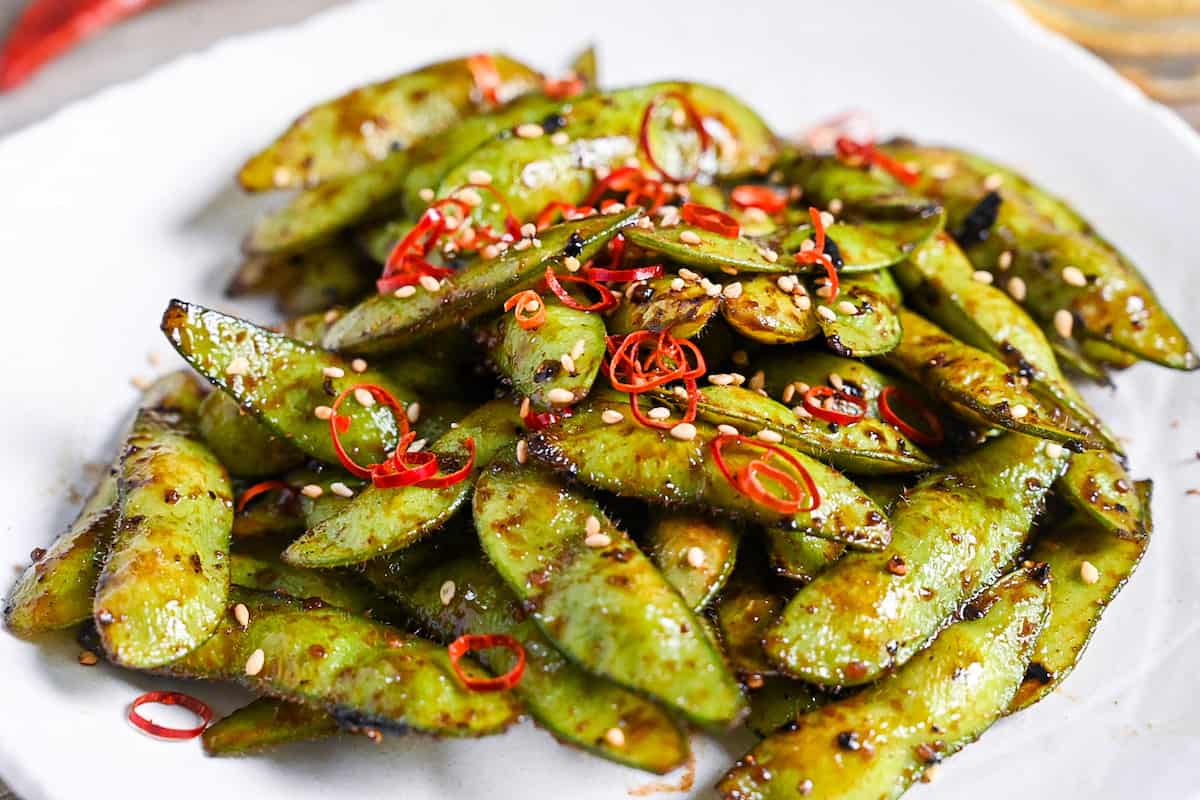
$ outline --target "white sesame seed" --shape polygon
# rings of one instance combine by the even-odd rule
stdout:
[[[797,405],[792,408],[793,414],[800,419],[811,418],[811,413],[801,405]]]
[[[1001,175],[997,173],[992,173],[985,177],[983,184],[984,188],[990,191],[994,191],[1000,188],[1003,183],[1003,179]]]
[[[237,355],[230,361],[225,370],[225,374],[233,376],[242,375],[249,371],[250,366],[248,360],[245,356]]]
[[[815,243],[811,239],[807,239],[802,242],[800,248],[800,252],[807,252],[815,249]]]
[[[328,421],[333,415],[333,410],[331,406],[321,405],[314,408],[314,416],[324,421]]]
[[[838,312],[844,315],[856,315],[858,311],[857,307],[850,301],[843,300],[839,302],[836,307]]]
[[[768,443],[781,443],[783,439],[780,433],[767,429],[763,429],[756,434],[757,438]]]
[[[581,264],[578,258],[571,256],[565,256],[562,262],[569,272],[576,272],[581,268]]]
[[[1010,412],[1011,417],[1015,419],[1019,419],[1028,415],[1029,411],[1028,407],[1023,404],[1016,404],[1011,407]]]
[[[354,496],[354,492],[343,482],[337,481],[339,482],[334,482],[329,486],[332,493],[340,497],[346,498],[350,498]]]
[[[548,401],[554,404],[562,405],[571,403],[575,398],[574,393],[567,389],[560,387],[554,387],[547,391],[545,396]]]
[[[690,423],[681,422],[670,429],[670,435],[675,438],[682,441],[690,441],[694,439],[697,434],[696,426]]]
[[[422,451],[428,443],[427,439],[421,438],[410,443],[406,451],[409,453],[416,453]]]
[[[1058,309],[1053,316],[1053,324],[1056,331],[1062,338],[1070,338],[1073,332],[1074,318],[1071,312],[1066,309]]]
[[[611,545],[611,537],[603,533],[593,533],[586,536],[584,540],[585,545],[590,548],[602,548]]]
[[[1080,570],[1080,576],[1084,583],[1089,584],[1094,584],[1098,582],[1100,575],[1098,568],[1090,562],[1085,560],[1081,563]]]
[[[331,378],[343,378],[346,372],[340,367],[326,367],[322,370],[323,376]]]
[[[698,273],[686,268],[684,268],[679,270],[678,275],[686,281],[692,282],[699,281],[701,277]]]
[[[838,372],[830,372],[827,379],[830,386],[839,391],[841,391],[844,387],[844,380]]]
[[[729,284],[724,287],[723,293],[726,298],[735,299],[739,298],[743,292],[743,285],[739,282],[735,282]]]
[[[832,321],[836,320],[837,316],[833,310],[826,306],[822,305],[817,307],[817,314],[827,321]]]
[[[757,370],[751,377],[748,384],[749,388],[753,390],[757,390],[762,389],[765,384],[765,374],[763,370]]]
[[[789,275],[784,275],[777,278],[776,283],[777,287],[782,291],[790,294],[795,290],[797,283],[796,277]]]
[[[717,426],[718,432],[725,435],[735,436],[739,434],[739,431],[733,426],[722,423]]]
[[[244,629],[248,627],[250,620],[250,616],[248,608],[244,603],[238,603],[234,606],[233,613],[235,618],[239,625]]]
[[[693,231],[689,230],[685,230],[680,233],[679,238],[681,242],[690,245],[697,245],[701,243],[701,237]]]
[[[794,383],[790,383],[784,387],[781,397],[784,403],[790,403],[795,394],[796,390]]]
[[[426,187],[419,190],[418,195],[421,200],[427,203],[432,201],[436,195],[433,189]]]
[[[361,387],[354,389],[354,396],[357,402],[361,405],[368,408],[374,406],[376,402],[376,400],[374,396],[368,389]]]
[[[985,270],[978,270],[972,273],[972,279],[979,283],[988,284],[992,284],[994,279],[993,273]]]
[[[997,260],[997,265],[1000,270],[1006,270],[1010,268],[1013,260],[1013,256],[1011,251],[1005,250],[1000,253]]]
[[[833,215],[827,211],[822,211],[820,214],[820,218],[823,226],[827,228],[835,223],[835,219]]]
[[[1026,283],[1019,277],[1014,277],[1007,282],[1007,289],[1009,293],[1015,300],[1020,301],[1024,300],[1026,296]]]
[[[683,290],[685,286],[685,283],[683,279],[677,277],[671,281],[670,288],[673,292],[679,292]]]
[[[398,288],[393,292],[394,296],[401,299],[405,299],[414,296],[417,290],[415,286],[411,285],[406,285]]]
[[[734,381],[734,377],[729,374],[714,373],[707,376],[710,383],[719,386],[726,386],[732,384]]]
[[[550,142],[556,146],[562,146],[566,144],[570,141],[569,135],[564,131],[559,130],[550,136]]]
[[[670,415],[670,411],[667,407],[657,406],[650,409],[648,416],[653,419],[658,420],[666,420]]]
[[[1084,287],[1087,283],[1087,279],[1084,273],[1078,267],[1072,266],[1068,266],[1063,268],[1061,275],[1064,282],[1075,287]]]
[[[575,362],[571,355],[565,352],[560,358],[560,362],[564,370],[566,370],[568,374],[573,375],[576,373],[576,367]]]
[[[686,554],[686,562],[693,568],[699,568],[703,566],[706,560],[706,555],[703,549],[697,546],[688,547]]]
[[[734,385],[739,386],[743,385],[747,381],[744,375],[735,372],[730,374],[733,381]]]
[[[602,421],[607,424],[615,424],[621,422],[624,417],[622,413],[613,409],[606,409],[602,412],[601,417]]]
[[[537,226],[533,223],[526,223],[521,226],[520,231],[521,235],[526,238],[533,238],[537,233]]]
[[[441,586],[439,592],[439,598],[443,606],[448,606],[453,599],[456,593],[456,583],[452,580],[446,580]]]
[[[807,311],[811,308],[812,304],[811,298],[805,295],[793,295],[793,303],[796,307],[798,309],[802,311]]]
[[[475,185],[488,185],[492,183],[493,178],[490,172],[480,169],[475,169],[468,172],[468,183]]]
[[[607,730],[604,736],[606,743],[613,747],[623,747],[625,744],[625,736],[623,732],[620,728],[614,727]]]
[[[1061,445],[1055,442],[1047,442],[1044,447],[1044,451],[1046,455],[1052,458],[1060,458],[1064,452],[1065,448]]]
[[[441,286],[441,282],[436,278],[430,275],[422,275],[419,279],[420,286],[430,292],[435,292],[439,290]]]
[[[930,173],[935,179],[944,180],[950,178],[955,174],[955,168],[953,164],[949,162],[943,162],[931,166]]]
[[[525,464],[528,457],[528,443],[524,438],[517,441],[516,450],[516,456],[518,464]]]
[[[720,284],[710,283],[703,287],[707,296],[712,297],[719,297],[722,293],[722,288]]]
[[[544,134],[544,130],[542,126],[535,123],[526,123],[518,126],[515,132],[518,137],[529,139],[538,138]]]
[[[524,397],[519,407],[519,415],[521,418],[525,418],[529,416],[531,409],[531,402],[529,397]]]
[[[483,259],[488,260],[494,259],[499,255],[500,251],[498,247],[494,244],[488,244],[481,249],[480,254]]]
[[[359,373],[365,372],[367,370],[368,366],[367,362],[363,359],[359,358],[355,358],[351,363],[351,368],[354,372]]]
[[[261,672],[265,664],[265,653],[260,647],[252,653],[247,660],[245,666],[245,674],[248,676],[255,676]]]
[[[832,198],[828,205],[829,211],[835,214],[840,214],[843,209],[843,202],[838,198]]]
[[[601,529],[601,524],[598,518],[594,515],[589,515],[585,521],[585,532],[589,535],[599,533]]]
[[[307,484],[301,489],[301,493],[305,496],[311,499],[319,498],[323,493],[322,487],[316,484]]]

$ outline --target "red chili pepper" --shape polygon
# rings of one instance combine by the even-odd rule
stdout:
[[[329,420],[332,443],[336,454],[345,469],[357,477],[365,479],[373,477],[372,465],[364,467],[356,463],[346,452],[340,441],[339,433],[344,433],[350,428],[350,418],[337,413],[340,406],[346,397],[360,389],[366,390],[380,403],[391,409],[401,434],[401,441],[409,432],[409,424],[405,410],[396,398],[384,388],[373,384],[356,384],[340,393],[332,405],[332,414]]]
[[[585,210],[561,200],[552,200],[539,212],[535,218],[535,225],[539,231],[543,230],[553,224],[556,214],[561,213],[565,219],[572,215]]]
[[[717,209],[693,203],[684,203],[680,210],[680,215],[684,222],[727,238],[737,238],[740,233],[740,224],[731,216]]]
[[[808,250],[802,250],[795,255],[795,261],[800,264],[819,264],[824,267],[830,290],[826,299],[830,301],[837,297],[840,289],[840,282],[837,270],[830,257],[824,252],[826,244],[826,233],[820,211],[814,207],[809,206],[809,214],[814,230],[814,247]]]
[[[734,187],[730,196],[732,202],[740,208],[757,208],[769,214],[775,214],[785,209],[787,205],[787,200],[786,196],[767,186],[745,184]]]
[[[196,698],[183,693],[163,691],[152,691],[144,694],[135,699],[129,707],[128,716],[129,721],[142,730],[158,737],[173,739],[190,739],[201,735],[212,720],[213,712],[208,705]],[[201,719],[201,724],[193,728],[183,729],[162,726],[147,719],[138,712],[139,707],[147,704],[178,705],[196,714]]]
[[[925,446],[937,446],[945,441],[944,427],[940,419],[933,411],[926,407],[906,392],[895,386],[885,386],[877,398],[881,418],[896,427],[901,433],[918,444]],[[894,400],[899,400],[902,405],[920,414],[928,427],[929,433],[918,429],[902,419],[893,407]]]
[[[547,267],[545,274],[545,280],[548,287],[559,299],[566,306],[573,309],[588,312],[602,312],[614,307],[618,304],[617,298],[608,287],[594,280],[582,276],[567,274],[560,276],[556,275],[552,265]],[[562,281],[581,284],[596,290],[600,295],[600,300],[588,305],[578,302],[562,285]]]
[[[489,54],[481,53],[467,57],[467,65],[481,98],[487,103],[493,105],[500,105],[498,91],[502,84],[502,80],[497,69],[493,57]]]
[[[45,63],[87,37],[123,19],[159,4],[163,0],[35,0],[27,6],[9,34],[0,55],[0,91],[14,88],[25,81]]]
[[[775,444],[737,434],[720,434],[711,441],[710,449],[717,468],[729,483],[740,492],[771,509],[784,514],[793,514],[813,511],[820,507],[821,499],[815,480],[795,455]],[[724,458],[723,449],[729,443],[762,450],[766,453],[765,459],[753,459],[742,469],[732,473]],[[799,476],[799,480],[788,473],[769,464],[769,460],[775,456],[779,457]],[[760,474],[777,484],[786,494],[782,497],[772,493],[761,483]],[[800,502],[807,496],[812,502],[806,507]]]
[[[585,84],[583,79],[572,73],[562,78],[551,78],[547,77],[543,79],[543,94],[552,99],[564,99],[578,95],[584,90]]]
[[[625,206],[642,205],[649,213],[657,210],[667,198],[668,194],[662,182],[647,177],[641,169],[635,166],[624,166],[614,170],[595,185],[583,203],[583,207],[595,207],[608,192],[625,193],[624,202]]]
[[[440,279],[453,272],[449,269],[432,265],[425,260],[425,256],[430,252],[445,229],[445,216],[438,206],[431,206],[422,215],[411,231],[395,245],[386,262],[381,276],[377,283],[377,290],[381,293],[389,293],[402,286],[416,284],[422,275],[432,275]]]
[[[803,400],[804,407],[814,416],[827,421],[842,425],[851,425],[861,420],[866,416],[867,404],[864,399],[843,393],[827,386],[814,386],[804,393]],[[857,407],[857,413],[848,413],[831,408],[826,408],[822,401],[830,398],[839,403],[851,405]]]
[[[518,684],[524,672],[526,661],[525,651],[520,642],[511,636],[500,634],[486,634],[482,635],[464,635],[459,637],[448,646],[448,653],[452,667],[461,682],[469,689],[476,692],[492,692],[510,689]],[[517,658],[516,664],[505,674],[491,678],[478,678],[469,676],[464,673],[459,662],[468,652],[488,649],[502,647],[511,651]]]
[[[517,323],[522,329],[529,330],[538,328],[546,321],[547,315],[544,302],[535,290],[524,290],[510,297],[503,306],[504,311],[514,310],[514,317]],[[531,311],[530,306],[534,306],[535,310]]]
[[[439,475],[417,482],[417,485],[423,488],[442,488],[456,484],[466,479],[474,468],[476,457],[476,447],[473,437],[469,437],[464,440],[464,444],[468,451],[468,458],[465,464],[457,470],[443,475]]]
[[[627,269],[612,269],[605,267],[589,266],[585,271],[586,276],[593,280],[602,282],[619,283],[648,280],[660,277],[664,273],[663,265],[648,265],[646,266]]]
[[[706,371],[703,355],[695,344],[685,339],[679,339],[665,332],[656,333],[646,330],[640,330],[625,336],[611,336],[605,341],[609,352],[606,368],[610,381],[615,389],[629,394],[631,415],[642,425],[660,429],[668,429],[681,422],[695,421],[698,407],[699,392],[697,381]],[[656,420],[642,414],[638,399],[639,395],[674,381],[682,381],[689,400],[682,420]],[[649,352],[643,353],[644,345],[650,345]]]
[[[890,157],[876,148],[873,142],[857,142],[845,136],[840,136],[836,141],[836,147],[839,158],[845,161],[877,166],[891,174],[906,185],[914,185],[919,179],[919,171]]]
[[[550,411],[537,413],[529,411],[522,417],[522,421],[527,430],[532,431],[537,431],[555,424],[561,420],[573,416],[573,410],[569,407],[565,407],[555,411]]]
[[[436,455],[427,451],[411,453],[407,450],[417,435],[410,431],[402,437],[391,457],[379,464],[372,465],[371,474],[373,484],[379,488],[399,488],[412,485],[424,485],[424,481],[431,479],[438,473],[438,463]]]
[[[250,501],[260,495],[275,490],[289,491],[292,487],[283,480],[267,480],[253,485],[247,488],[238,498],[235,505],[235,513],[241,513]]]
[[[695,128],[699,137],[701,152],[707,149],[710,139],[699,112],[683,92],[673,91],[659,95],[648,103],[642,117],[639,137],[640,145],[651,165],[661,173],[665,179],[678,183],[687,183],[699,175],[700,167],[699,162],[691,173],[679,176],[673,175],[663,168],[654,155],[650,140],[650,124],[653,113],[657,106],[669,98],[679,102]]]

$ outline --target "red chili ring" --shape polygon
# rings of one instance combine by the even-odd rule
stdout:
[[[863,419],[867,412],[867,402],[862,398],[849,395],[826,386],[813,386],[804,393],[803,404],[806,410],[814,416],[827,421],[842,425],[851,425]],[[848,403],[857,407],[860,412],[856,415],[850,414],[826,408],[817,400],[830,397]]]
[[[710,450],[717,468],[730,485],[742,493],[773,510],[788,514],[813,512],[821,506],[821,497],[815,481],[807,470],[794,455],[775,444],[737,434],[720,434],[710,441]],[[778,456],[794,469],[804,484],[804,488],[812,499],[812,505],[806,508],[800,506],[798,492],[794,501],[778,498],[766,490],[757,479],[757,472],[763,472],[781,484],[786,486],[791,476],[769,465],[766,460],[753,459],[749,465],[736,473],[731,472],[723,457],[722,449],[729,442],[767,451],[767,459],[774,455]],[[751,470],[750,466],[756,463],[762,465]],[[798,491],[799,483],[793,483]]]
[[[235,507],[235,513],[241,513],[250,501],[260,495],[275,490],[290,490],[292,487],[284,481],[276,479],[272,480],[263,481],[253,485],[241,493],[236,502]]]
[[[698,162],[695,170],[686,176],[673,176],[665,170],[654,156],[650,141],[649,131],[652,114],[659,104],[667,99],[675,99],[679,101],[692,122],[700,139],[700,148],[701,152],[707,149],[710,139],[703,123],[703,119],[691,101],[680,91],[671,91],[657,96],[648,103],[642,117],[639,135],[639,141],[649,163],[670,182],[685,183],[691,181],[699,174],[700,168]]]
[[[208,705],[196,698],[179,692],[153,691],[144,694],[135,699],[129,707],[128,716],[129,721],[142,730],[152,735],[164,738],[181,740],[195,738],[203,733],[213,717],[213,711]],[[147,719],[138,713],[137,708],[147,704],[177,705],[185,708],[198,716],[202,721],[200,725],[189,729],[179,729],[162,726]]]
[[[573,415],[573,409],[569,407],[564,407],[556,411],[549,411],[536,413],[531,411],[522,418],[522,422],[526,429],[530,431],[537,431],[545,428]]]
[[[459,483],[467,478],[473,470],[476,459],[476,449],[473,437],[469,437],[464,440],[464,445],[469,452],[468,461],[456,471],[443,475],[439,475],[420,481],[416,485],[423,488],[442,488]]]
[[[545,280],[548,287],[559,299],[566,306],[575,310],[598,313],[614,307],[618,304],[617,298],[608,287],[595,281],[579,275],[565,274],[561,276],[554,274],[553,265],[546,267]],[[562,285],[562,281],[582,284],[594,289],[600,294],[600,300],[590,305],[579,303]]]
[[[680,215],[683,221],[689,224],[727,238],[737,238],[740,234],[740,224],[731,216],[717,209],[693,203],[684,203],[680,209]]]
[[[452,667],[461,682],[471,691],[482,692],[500,691],[512,688],[519,682],[524,672],[526,661],[525,651],[521,643],[511,636],[500,634],[469,634],[458,637],[450,644],[447,650]],[[488,649],[495,647],[503,647],[516,654],[517,662],[506,674],[490,678],[476,678],[468,676],[462,670],[458,661],[469,652]]]
[[[589,267],[584,271],[587,277],[596,281],[618,283],[646,280],[657,278],[663,274],[664,270],[663,266],[657,264],[627,269],[612,269],[604,267]]]
[[[498,105],[500,101],[497,90],[502,86],[502,81],[492,56],[486,53],[478,53],[467,58],[466,65],[472,76],[475,86],[479,90],[481,98],[491,105]]]
[[[339,434],[348,431],[351,418],[337,414],[338,408],[347,396],[361,388],[369,392],[380,403],[391,409],[401,435],[401,441],[409,432],[409,425],[405,409],[393,395],[382,387],[372,384],[356,384],[346,389],[337,397],[332,405],[332,414],[329,420],[331,437],[335,452],[344,468],[356,477],[373,479],[373,466],[363,467],[352,460],[340,442]]]
[[[744,184],[733,188],[730,195],[731,201],[740,208],[757,208],[769,214],[777,213],[785,209],[787,205],[787,200],[786,196],[767,186]]]
[[[845,160],[857,158],[862,160],[865,164],[878,166],[906,185],[912,186],[919,181],[919,172],[913,168],[896,160],[878,150],[872,142],[860,143],[841,135],[836,141],[836,148],[839,158]]]
[[[881,418],[895,427],[904,435],[918,444],[925,446],[937,446],[944,442],[945,438],[943,424],[936,414],[898,387],[889,385],[882,389],[877,400]],[[920,413],[932,432],[926,433],[905,422],[892,408],[892,396],[900,400],[905,406]]]

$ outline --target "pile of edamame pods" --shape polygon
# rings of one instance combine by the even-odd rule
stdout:
[[[725,798],[895,798],[1002,717],[1038,702],[1072,671],[1103,611],[1138,565],[1150,539],[1150,484],[1127,475],[1121,445],[1070,380],[1100,381],[1142,359],[1183,371],[1198,366],[1190,344],[1134,266],[1064,202],[1008,168],[955,148],[837,138],[827,151],[780,137],[734,95],[685,80],[601,90],[590,51],[556,79],[500,54],[453,59],[359,89],[310,109],[239,172],[246,191],[292,190],[291,201],[254,223],[229,295],[272,294],[285,320],[267,327],[176,299],[167,304],[161,330],[191,369],[162,377],[146,394],[111,469],[71,526],[22,574],[3,608],[8,629],[22,637],[71,628],[94,656],[134,670],[240,684],[262,697],[203,731],[205,749],[219,756],[338,734],[486,737],[528,716],[560,742],[638,769],[665,774],[689,762],[689,731],[749,726],[762,740],[723,776],[717,790]]]

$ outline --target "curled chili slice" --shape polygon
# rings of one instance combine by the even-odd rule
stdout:
[[[521,643],[511,636],[500,634],[467,634],[459,637],[448,646],[448,653],[452,667],[456,675],[466,688],[476,692],[491,692],[507,690],[518,684],[524,672],[526,661],[525,651]],[[458,662],[469,652],[489,649],[503,646],[516,656],[516,664],[505,674],[491,678],[479,678],[466,675]]]
[[[554,273],[553,266],[547,266],[545,280],[548,287],[565,306],[576,310],[588,312],[601,312],[615,307],[618,303],[617,298],[609,288],[596,281],[583,276],[567,274],[559,276]],[[599,293],[601,299],[591,304],[583,304],[576,300],[562,285],[563,281],[585,285]]]
[[[842,135],[836,141],[836,148],[838,156],[844,161],[876,166],[886,171],[906,185],[914,185],[919,179],[919,172],[914,168],[898,161],[883,153],[876,148],[873,142],[858,142]]]
[[[792,514],[815,511],[821,504],[820,493],[810,473],[794,455],[775,444],[737,434],[720,434],[710,442],[710,448],[715,464],[723,476],[734,488],[762,505],[784,514]],[[725,446],[731,444],[761,450],[766,454],[764,458],[751,460],[747,465],[735,472],[730,470],[723,453]],[[770,458],[779,458],[790,468],[794,475],[770,464]],[[763,484],[761,477],[766,477],[783,492],[782,496],[771,491]],[[803,502],[806,497],[811,501],[806,506]]]
[[[415,484],[423,488],[442,488],[456,484],[464,480],[469,476],[475,465],[476,453],[475,440],[471,437],[464,439],[464,444],[469,452],[468,459],[462,467],[452,472],[423,479]],[[435,465],[438,463],[435,456]]]
[[[778,213],[786,208],[787,202],[786,196],[767,186],[745,184],[734,187],[729,198],[738,208],[757,208],[769,214]]]
[[[717,209],[694,203],[684,203],[680,209],[680,215],[684,222],[727,238],[737,238],[740,233],[740,224],[731,216]]]
[[[851,425],[863,419],[867,411],[867,403],[865,399],[843,393],[826,386],[812,386],[803,396],[803,406],[815,417],[841,425]],[[856,412],[838,411],[837,404],[844,408],[853,406]]]
[[[591,266],[585,270],[585,275],[592,280],[613,283],[619,283],[648,280],[660,277],[664,273],[663,265],[648,265],[645,266],[627,269],[615,269]]]
[[[802,264],[818,264],[824,267],[829,288],[827,300],[832,301],[839,294],[840,284],[837,269],[832,260],[825,251],[826,247],[826,233],[820,211],[814,207],[809,206],[809,214],[814,230],[814,246],[807,250],[802,250],[795,255],[796,262]]]
[[[436,475],[438,470],[438,463],[436,455],[428,451],[408,452],[409,447],[415,439],[416,434],[410,431],[403,436],[392,456],[380,464],[372,465],[371,476],[373,484],[379,488],[397,488],[413,485],[423,485],[422,481],[429,479]]]
[[[881,391],[878,398],[879,411],[883,420],[891,424],[912,441],[923,446],[937,446],[945,441],[944,427],[940,419],[933,411],[922,404],[906,392],[895,386],[886,386]],[[897,401],[905,408],[916,412],[921,416],[928,432],[919,429],[905,421],[896,411],[894,405]]]
[[[565,220],[576,214],[592,210],[588,208],[575,206],[563,200],[552,200],[535,216],[535,227],[540,231],[550,226],[556,220],[556,215],[561,214]]]
[[[680,183],[686,183],[697,177],[700,171],[700,166],[698,161],[693,171],[686,175],[673,175],[663,168],[654,155],[650,139],[650,124],[654,112],[659,105],[667,100],[674,100],[680,103],[698,134],[701,152],[707,149],[710,139],[700,114],[693,104],[682,92],[674,91],[659,95],[649,102],[642,116],[639,139],[641,147],[651,165],[669,181]]]
[[[608,192],[630,192],[639,189],[648,179],[637,166],[623,166],[612,171],[595,185],[583,202],[583,206],[594,207]]]
[[[677,380],[697,380],[705,374],[707,368],[702,353],[691,340],[677,338],[665,332],[656,333],[641,329],[623,337],[610,337],[605,341],[609,350],[608,374],[613,387],[619,391],[639,394]],[[649,351],[643,355],[643,345],[649,345]]]
[[[401,434],[401,442],[409,433],[409,424],[405,409],[393,395],[382,387],[372,384],[357,384],[342,391],[332,405],[332,414],[329,419],[332,443],[336,454],[345,469],[357,477],[365,479],[373,478],[373,464],[364,467],[356,463],[345,450],[341,443],[339,434],[348,431],[350,424],[350,418],[336,413],[346,397],[360,389],[369,392],[376,401],[391,409]]]
[[[585,82],[577,75],[572,73],[562,78],[543,78],[543,94],[552,99],[566,99],[580,94],[585,89]]]
[[[129,707],[128,720],[143,731],[158,737],[181,740],[195,738],[203,733],[213,717],[213,711],[208,705],[196,698],[183,693],[166,691],[152,691],[144,694],[135,699]],[[175,705],[180,706],[192,712],[201,720],[201,724],[195,727],[184,729],[162,726],[142,716],[137,709],[146,704]]]
[[[535,290],[524,290],[510,297],[503,306],[504,311],[514,310],[514,317],[518,325],[525,330],[536,329],[546,322],[547,314],[544,302]]]
[[[494,60],[490,54],[482,53],[467,57],[467,65],[482,100],[491,105],[499,105],[500,101],[498,91],[502,84],[502,80],[496,67]]]
[[[284,481],[276,479],[263,481],[248,487],[238,498],[235,505],[235,513],[241,513],[249,502],[260,495],[275,490],[289,491],[293,488]]]

